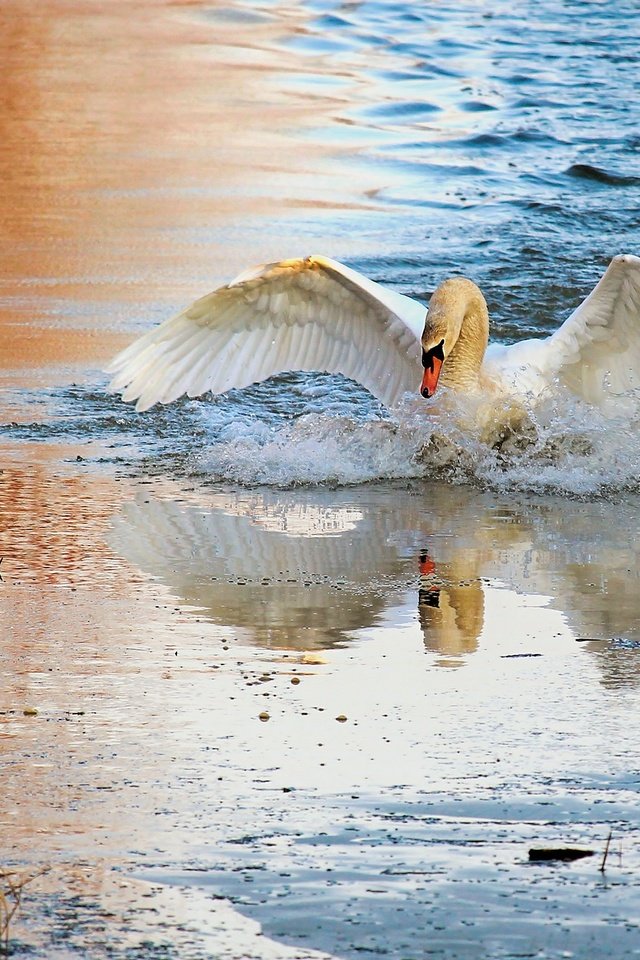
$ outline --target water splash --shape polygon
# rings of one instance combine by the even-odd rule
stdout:
[[[263,484],[288,487],[304,484],[322,484],[345,485],[376,480],[417,477],[424,472],[416,457],[422,442],[410,433],[404,425],[388,420],[361,422],[351,417],[308,414],[277,430],[260,423],[245,424],[196,459],[195,470],[217,479],[223,479],[250,485]]]
[[[554,393],[553,397],[515,408],[511,402],[446,396],[436,410],[410,398],[394,418],[368,417],[364,420],[343,413],[337,417],[320,410],[306,413],[291,422],[280,425],[253,420],[230,424],[214,445],[198,455],[191,464],[192,472],[248,485],[265,484],[285,487],[317,483],[341,485],[402,478],[444,479],[454,483],[469,483],[492,489],[549,492],[584,497],[601,496],[623,490],[639,489],[640,453],[637,442],[639,422],[625,418],[611,419],[571,396]],[[359,401],[360,416],[366,401]]]

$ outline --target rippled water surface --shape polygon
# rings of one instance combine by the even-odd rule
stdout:
[[[102,366],[128,340],[253,263],[318,252],[343,260],[374,279],[425,301],[443,277],[462,273],[480,283],[490,305],[493,338],[508,341],[550,333],[591,289],[613,254],[640,253],[639,10],[635,2],[442,3],[122,2],[7,1],[0,6],[2,271],[0,278],[0,561],[2,864],[25,875],[52,867],[26,888],[19,924],[11,927],[14,956],[53,958],[393,957],[398,958],[633,957],[640,952],[637,831],[640,610],[638,587],[638,423],[604,418],[568,397],[541,404],[518,435],[495,435],[491,406],[429,408],[416,397],[392,416],[355,384],[334,377],[292,374],[222,397],[183,401],[141,415],[107,392]],[[529,847],[579,846],[595,854],[574,863],[528,863]]]

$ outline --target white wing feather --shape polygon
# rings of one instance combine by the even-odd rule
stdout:
[[[157,402],[168,403],[185,393],[193,397],[205,392],[222,393],[233,387],[242,387],[287,370],[323,371],[343,374],[361,383],[388,406],[393,406],[406,391],[417,391],[420,381],[420,341],[427,309],[419,302],[382,287],[336,261],[316,256],[270,264],[242,274],[235,280],[200,299],[182,313],[146,333],[115,358],[109,369],[114,375],[110,389],[121,391],[125,401],[137,400],[137,410],[146,410]]]
[[[558,381],[586,401],[602,408],[607,415],[629,414],[640,406],[640,257],[624,254],[613,258],[606,271],[592,292],[554,334],[544,340],[527,340],[508,347],[493,344],[487,355],[487,369],[523,392],[538,393]]]
[[[590,402],[607,408],[617,404],[623,394],[636,406],[639,399],[630,397],[630,392],[640,389],[640,257],[624,254],[615,257],[592,292],[548,341],[551,367],[556,369],[560,380],[574,392]]]

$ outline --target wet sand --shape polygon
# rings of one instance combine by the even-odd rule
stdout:
[[[639,605],[634,502],[586,503],[482,493],[472,488],[401,483],[343,490],[282,491],[215,485],[130,463],[113,468],[107,436],[64,441],[2,441],[0,485],[0,598],[3,863],[25,872],[52,868],[29,886],[11,934],[17,957],[70,958],[397,956],[490,957],[634,955],[638,949],[637,744]],[[252,263],[318,250],[342,258],[376,243],[334,229],[341,210],[373,208],[370,184],[356,163],[341,163],[338,124],[331,148],[309,135],[320,119],[330,126],[345,93],[323,83],[323,62],[314,59],[305,96],[285,80],[302,72],[300,53],[286,40],[305,38],[305,11],[182,3],[39,3],[34,10],[11,0],[0,8],[0,58],[5,86],[0,152],[3,269],[0,302],[0,376],[6,420],[65,425],[50,402],[53,384],[104,382],[96,370],[127,338]],[[567,843],[595,848],[598,857],[569,866],[529,866],[528,846]],[[616,838],[606,876],[597,867],[610,828]]]
[[[24,870],[52,864],[52,873],[33,883],[14,934],[40,956],[124,956],[135,944],[144,958],[165,947],[177,956],[252,956],[375,955],[382,938],[394,955],[412,955],[418,937],[438,956],[474,957],[479,939],[495,943],[495,953],[538,944],[557,956],[564,947],[632,955],[637,938],[636,774],[632,764],[637,699],[638,590],[626,567],[633,553],[628,516],[618,505],[581,505],[585,542],[562,502],[531,498],[519,507],[491,494],[431,487],[431,513],[424,510],[426,491],[378,488],[297,492],[202,489],[169,481],[100,477],[93,467],[79,473],[71,448],[66,469],[42,447],[28,486],[19,470],[11,474],[13,547],[3,563],[3,625],[12,624],[1,667],[9,696],[3,715],[3,825],[11,841],[11,862]],[[597,856],[571,865],[527,864],[531,845],[593,848]],[[589,535],[596,522],[609,531],[598,567],[592,562]],[[598,870],[609,828],[616,838],[605,877]],[[44,505],[37,525],[31,513],[35,501]]]
[[[10,862],[25,871],[51,865],[51,873],[33,883],[14,929],[20,953],[31,945],[37,956],[151,956],[306,957],[324,949],[332,955],[375,954],[382,936],[393,952],[408,956],[418,936],[439,956],[475,956],[479,936],[503,948],[543,943],[553,957],[563,946],[632,955],[637,938],[636,774],[631,764],[637,703],[638,588],[626,569],[634,550],[629,515],[617,505],[583,504],[578,525],[562,501],[531,498],[521,505],[470,489],[434,488],[409,494],[403,487],[298,492],[204,489],[168,480],[116,477],[76,463],[76,448],[49,450],[42,444],[7,471],[12,539],[3,563],[3,828],[11,840]],[[528,847],[560,844],[596,849],[597,858],[561,866],[527,865]],[[597,870],[610,827],[616,838],[606,877]],[[594,566],[590,536],[596,523],[609,532]]]

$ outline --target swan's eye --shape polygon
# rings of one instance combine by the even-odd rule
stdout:
[[[433,370],[433,360],[437,359],[443,362],[444,360],[444,339],[442,339],[439,344],[428,351],[422,350],[422,365],[424,369]]]

